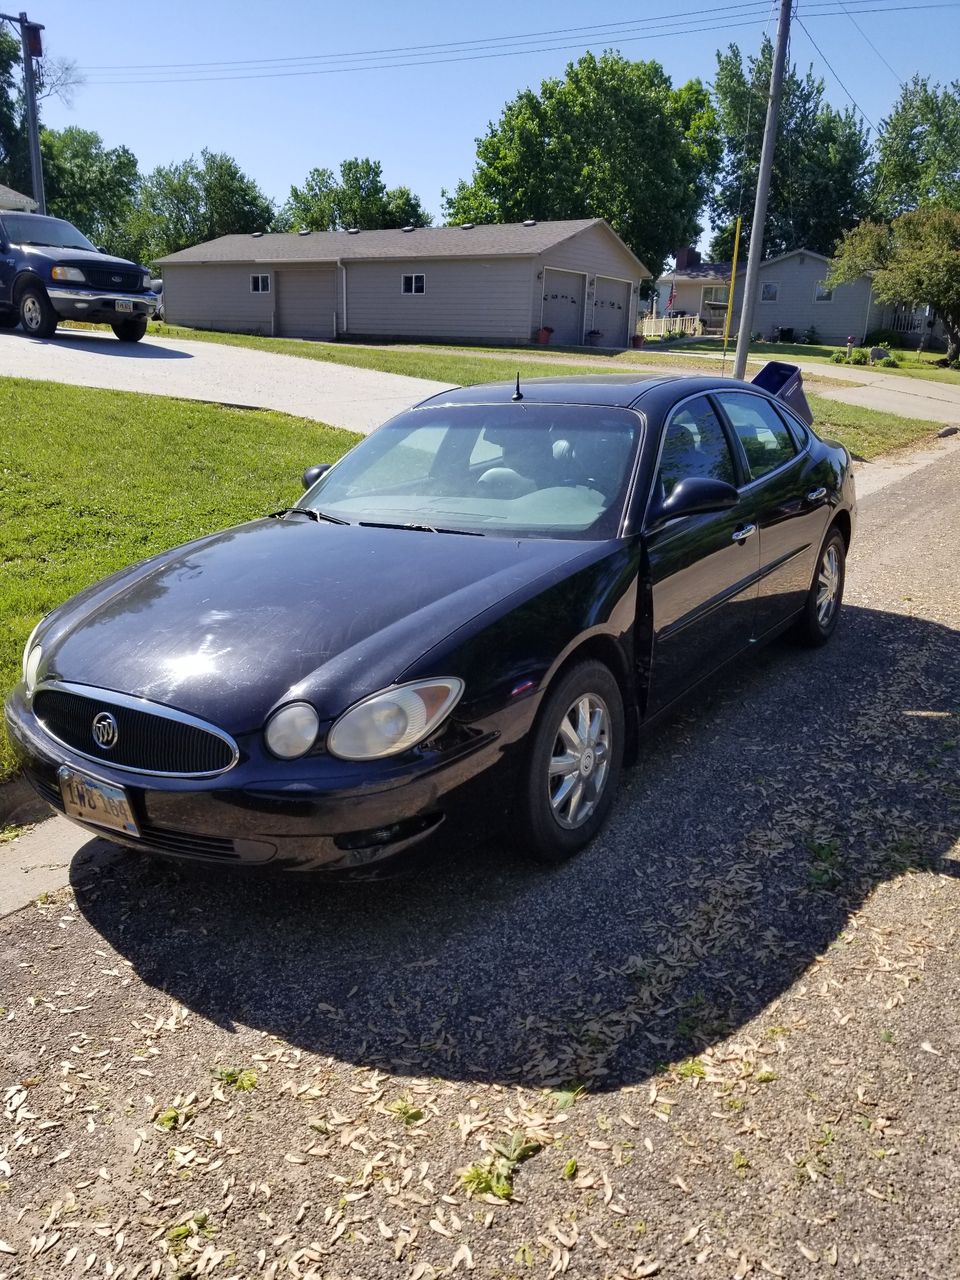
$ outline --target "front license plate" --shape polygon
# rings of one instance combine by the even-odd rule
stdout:
[[[133,815],[131,803],[123,788],[102,782],[67,767],[61,767],[58,774],[62,798],[67,816],[100,826],[138,836],[140,832]]]
[[[115,311],[123,313],[132,313],[133,309],[133,303],[125,300],[115,300]]]

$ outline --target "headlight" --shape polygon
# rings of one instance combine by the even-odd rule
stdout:
[[[85,278],[84,273],[79,269],[74,267],[60,266],[53,266],[51,273],[52,279],[56,281],[79,283],[85,283]]]
[[[314,708],[308,703],[299,702],[286,705],[273,714],[265,727],[265,738],[267,746],[274,755],[284,759],[294,759],[307,753],[315,742],[319,727],[319,718]]]
[[[442,678],[400,686],[377,693],[352,707],[335,723],[328,736],[327,747],[331,754],[347,760],[370,760],[397,754],[415,745],[429,735],[451,711],[463,693],[464,682],[456,678]]]
[[[31,637],[24,651],[22,667],[23,679],[26,685],[28,693],[32,694],[36,684],[38,671],[42,656],[42,650],[40,644],[33,644]]]

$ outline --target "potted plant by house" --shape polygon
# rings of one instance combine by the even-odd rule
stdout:
[[[551,326],[543,326],[536,331],[535,337],[538,344],[545,345],[549,343],[550,337],[554,331]]]
[[[631,340],[631,346],[635,349],[642,349],[644,345],[645,335],[642,333],[633,333]]]
[[[586,337],[587,344],[593,346],[598,346],[600,338],[603,336],[603,332],[595,328],[587,332]]]

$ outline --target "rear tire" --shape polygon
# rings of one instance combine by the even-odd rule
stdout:
[[[621,689],[608,667],[596,660],[585,660],[568,670],[548,693],[534,733],[521,809],[522,852],[545,865],[563,862],[584,848],[603,827],[616,795],[622,765],[625,736],[625,719]]]
[[[118,340],[129,343],[139,342],[144,336],[147,330],[147,319],[132,319],[113,324],[111,327]]]
[[[804,609],[796,626],[796,636],[801,643],[809,647],[818,647],[827,643],[835,630],[839,620],[845,580],[845,542],[840,531],[835,528],[830,530],[821,548],[817,561],[817,565]]]
[[[45,339],[54,336],[58,322],[58,316],[42,286],[37,284],[27,284],[19,295],[19,321],[24,332],[31,337]]]

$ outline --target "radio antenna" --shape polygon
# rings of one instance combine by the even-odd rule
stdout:
[[[518,369],[516,380],[516,389],[512,397],[512,401],[522,401],[524,397],[520,387],[520,372]]]

